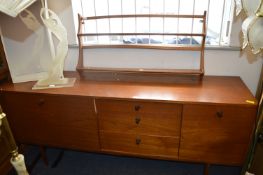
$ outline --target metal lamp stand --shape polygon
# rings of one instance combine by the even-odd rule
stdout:
[[[7,135],[7,139],[9,144],[9,148],[11,155],[12,156],[10,161],[13,166],[15,169],[18,175],[29,175],[29,173],[28,173],[25,165],[24,156],[18,152],[18,148],[15,141],[13,136],[8,122],[6,117],[5,113],[2,112],[2,109],[0,105],[0,131],[3,130],[5,130]],[[0,133],[1,135],[1,131]]]

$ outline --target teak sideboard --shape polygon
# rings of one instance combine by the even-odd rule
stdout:
[[[52,146],[94,152],[133,156],[149,158],[231,165],[241,165],[245,158],[256,119],[257,101],[239,77],[213,76],[204,76],[201,82],[168,84],[162,83],[139,83],[94,81],[77,79],[74,87],[66,88],[38,90],[31,90],[34,82],[16,84],[6,83],[1,85],[1,104],[8,118],[16,140],[21,143]],[[67,77],[77,77],[77,73],[69,73]]]

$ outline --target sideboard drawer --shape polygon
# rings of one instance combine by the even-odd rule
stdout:
[[[116,132],[134,133],[138,133],[148,135],[169,136],[180,137],[181,115],[181,105],[171,103],[151,102],[128,101],[116,100],[96,100],[96,104],[97,106],[100,130]]]
[[[138,155],[145,155],[162,157],[171,158],[177,159],[178,157],[179,137],[161,137],[153,136],[130,134],[123,133],[107,132],[101,131],[101,147],[103,151],[117,152],[122,153]]]
[[[82,150],[99,150],[98,132],[97,121],[94,109],[93,100],[90,98],[84,97],[70,96],[56,95],[34,94],[6,93],[3,99],[5,104],[4,109],[7,115],[15,137],[18,141],[22,143],[41,144],[45,143],[46,145],[64,147],[81,149]]]
[[[250,140],[252,130],[253,130],[255,118],[256,108],[252,108],[233,106],[209,105],[184,105],[180,148],[179,159],[193,160],[214,163],[223,163],[242,164],[244,160]]]
[[[149,114],[156,113],[173,113],[177,115],[181,113],[181,106],[180,104],[172,103],[159,102],[147,101],[138,101],[121,100],[103,99],[96,99],[96,105],[99,112],[113,112],[138,113],[143,114],[145,113]]]
[[[71,96],[55,95],[35,94],[13,93],[4,94],[8,97],[4,101],[16,108],[16,112],[22,115],[47,115],[56,116],[56,120],[59,119],[64,120],[62,121],[69,120],[66,122],[71,122],[75,120],[74,117],[75,116],[81,115],[82,117],[85,116],[85,118],[96,119],[96,116],[93,115],[94,111],[94,106],[92,98],[82,97]],[[25,112],[27,113],[22,113],[22,111]],[[12,108],[9,105],[8,107]]]

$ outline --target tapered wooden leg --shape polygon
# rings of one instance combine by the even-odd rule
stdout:
[[[39,146],[40,154],[42,159],[46,166],[48,166],[48,160],[46,155],[46,151],[44,146]]]
[[[59,154],[52,165],[50,166],[53,168],[55,168],[59,163],[62,159],[64,154],[64,150],[61,150]]]
[[[204,171],[204,175],[209,175],[209,170],[210,164],[206,163],[208,164],[205,164]]]

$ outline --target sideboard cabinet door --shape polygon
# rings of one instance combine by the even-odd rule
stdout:
[[[24,143],[54,146],[84,150],[99,150],[99,146],[97,125],[97,121],[94,109],[93,100],[92,98],[76,96],[69,96],[44,94],[10,93],[6,93],[1,97],[4,105],[4,112],[6,113],[15,137],[19,142]]]
[[[231,105],[227,106],[223,105],[184,105],[183,110],[181,138],[179,153],[179,159],[184,160],[189,160],[201,162],[207,162],[211,163],[240,165],[243,163],[250,140],[251,132],[254,127],[256,108],[251,108],[244,106],[245,107]]]

